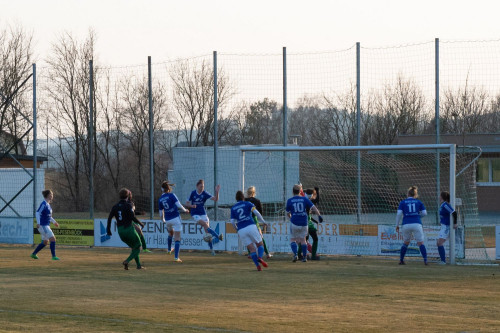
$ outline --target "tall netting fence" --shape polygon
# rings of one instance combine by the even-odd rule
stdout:
[[[175,149],[213,147],[216,138],[221,150],[241,145],[284,144],[284,101],[287,105],[286,143],[304,146],[337,146],[356,145],[358,129],[362,145],[397,145],[401,136],[436,135],[436,41],[425,43],[382,48],[359,48],[360,82],[357,81],[357,45],[344,50],[312,53],[260,54],[217,54],[217,111],[218,137],[214,138],[214,54],[207,54],[196,57],[159,62],[153,58],[150,92],[147,61],[138,66],[108,67],[95,60],[93,78],[94,97],[93,102],[94,119],[89,123],[90,91],[88,57],[53,59],[37,71],[38,145],[39,155],[49,157],[44,163],[46,187],[52,188],[56,195],[54,210],[64,217],[88,217],[90,212],[89,178],[91,163],[94,170],[94,216],[106,216],[122,186],[132,190],[137,210],[147,215],[152,205],[155,211],[161,182],[180,170],[175,168]],[[500,129],[499,90],[498,86],[500,41],[446,42],[442,40],[439,45],[439,75],[440,135],[463,135],[462,146],[471,145],[466,136],[476,133],[498,133]],[[477,183],[479,222],[483,233],[487,230],[492,234],[484,241],[490,245],[499,214],[493,209],[495,196],[490,193],[499,183],[495,166],[500,153],[493,147],[484,151],[482,156],[471,167],[481,166],[479,172],[493,175],[484,182]],[[224,182],[221,161],[213,162],[211,169],[193,178],[215,183]],[[152,176],[149,167],[149,98],[152,102],[154,161]],[[88,129],[92,122],[94,130],[94,154],[90,157]],[[356,88],[360,86],[360,128],[357,127],[357,101]],[[212,150],[205,158],[216,158]],[[194,189],[195,180],[188,180]],[[151,178],[154,187],[151,195]]]

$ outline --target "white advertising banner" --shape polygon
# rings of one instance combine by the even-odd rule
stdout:
[[[377,235],[378,230],[376,225],[348,225],[329,223],[317,224],[318,244],[318,254],[348,254],[371,255],[378,255],[379,249],[379,243]],[[289,230],[289,222],[278,221],[280,222],[268,222],[270,230],[264,236],[267,246],[270,252],[280,252],[284,253],[291,252]],[[227,226],[226,243],[228,251],[238,251],[238,238],[237,234],[232,227]],[[312,238],[308,240],[312,243]]]
[[[0,217],[0,243],[19,244],[33,244],[33,218],[18,218]]]
[[[398,234],[393,225],[379,225],[380,255],[399,255],[401,247],[403,243],[403,236],[401,230]],[[428,257],[440,257],[437,248],[437,241],[440,229],[440,226],[424,226],[423,229],[425,237],[424,242],[427,252]],[[458,227],[455,231],[455,252],[457,258],[464,258],[465,254],[464,229]],[[415,240],[412,238],[405,256],[421,256],[420,251]],[[449,256],[449,239],[444,245],[446,250],[447,256]]]
[[[183,229],[181,232],[181,248],[188,250],[209,250],[208,244],[202,239],[204,234],[202,227],[198,225],[192,220],[182,220]],[[158,220],[141,220],[145,225],[142,230],[144,235],[147,246],[150,249],[158,248],[167,249],[168,243],[168,234],[166,224]],[[96,219],[94,222],[94,234],[95,246],[110,247],[127,247],[127,245],[120,240],[115,220],[112,221],[111,228],[112,236],[108,236],[106,232],[107,223],[107,219]],[[218,233],[225,233],[225,224],[212,221],[210,223],[211,228]],[[215,250],[225,250],[224,241],[220,242],[217,238],[213,240]]]

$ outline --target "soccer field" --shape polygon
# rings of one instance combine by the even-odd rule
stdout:
[[[269,260],[269,268],[259,273],[247,257],[222,252],[215,257],[203,252],[181,253],[182,263],[174,263],[172,256],[163,251],[140,255],[147,270],[136,270],[133,262],[129,271],[123,270],[121,263],[129,254],[127,249],[58,247],[59,261],[51,261],[49,249],[41,250],[38,261],[28,257],[33,248],[26,246],[10,246],[2,244],[0,248],[0,331],[103,332],[169,331],[176,332],[283,332],[298,331],[321,332],[449,332],[472,331],[491,332],[500,330],[500,268],[493,266],[424,266],[421,261],[409,261],[406,266],[399,266],[395,260],[366,257],[325,257],[318,261],[292,263],[289,256],[278,256]]]

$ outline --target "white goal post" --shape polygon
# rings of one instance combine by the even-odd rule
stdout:
[[[344,174],[351,180],[356,179],[356,192],[353,184],[351,196],[355,196],[348,211],[352,212],[354,223],[361,223],[362,214],[371,208],[364,204],[363,181],[372,181],[375,189],[384,185],[384,178],[377,179],[377,169],[376,162],[370,157],[379,154],[384,156],[383,161],[387,160],[387,156],[394,156],[413,155],[409,162],[402,162],[401,166],[389,171],[381,170],[399,178],[403,179],[413,176],[404,168],[410,168],[412,162],[419,162],[422,158],[420,154],[426,154],[428,169],[433,169],[431,156],[435,156],[434,161],[435,179],[428,183],[435,185],[435,192],[427,196],[428,204],[433,202],[431,210],[438,211],[440,193],[443,189],[441,184],[445,175],[441,175],[441,169],[447,169],[448,173],[446,188],[450,193],[450,205],[455,208],[456,192],[456,184],[457,152],[455,144],[429,144],[425,145],[391,145],[369,146],[240,146],[241,156],[241,188],[259,183],[275,182],[276,193],[282,191],[279,196],[283,197],[283,203],[286,197],[290,197],[293,185],[308,178],[313,179],[314,173],[308,176],[304,170],[313,169],[320,163],[321,169],[316,169],[316,173],[327,172],[340,174],[339,178]],[[452,265],[456,263],[455,250],[455,228],[450,228],[449,247],[450,245],[449,258]],[[273,174],[263,174],[273,168],[265,167],[262,162],[263,158],[255,158],[255,154],[268,154],[273,161],[274,168]],[[390,207],[378,207],[379,211],[389,212],[398,201],[393,198]],[[346,167],[338,162],[342,160],[350,159],[350,163],[346,164],[350,170],[346,171]],[[282,168],[276,168],[276,160],[282,159]],[[406,179],[403,183],[412,183],[412,179]],[[270,193],[261,193],[265,197],[269,197]],[[304,163],[303,159],[309,159],[309,164]],[[369,168],[373,169],[369,174],[365,169]],[[396,215],[396,210],[393,210],[392,217]],[[346,155],[342,157],[336,157],[336,155]],[[388,161],[389,165],[396,162]],[[436,198],[430,199],[434,194]],[[323,184],[325,188],[329,184]],[[426,173],[428,179],[430,174]],[[387,180],[391,180],[390,175]],[[250,158],[251,153],[254,157]]]

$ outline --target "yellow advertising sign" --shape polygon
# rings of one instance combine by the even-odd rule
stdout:
[[[92,246],[94,245],[94,220],[80,220],[58,219],[59,229],[52,224],[51,223],[51,228],[55,236],[58,245],[69,245]],[[34,221],[34,243],[36,244],[41,242],[41,236],[36,225],[36,221]]]

